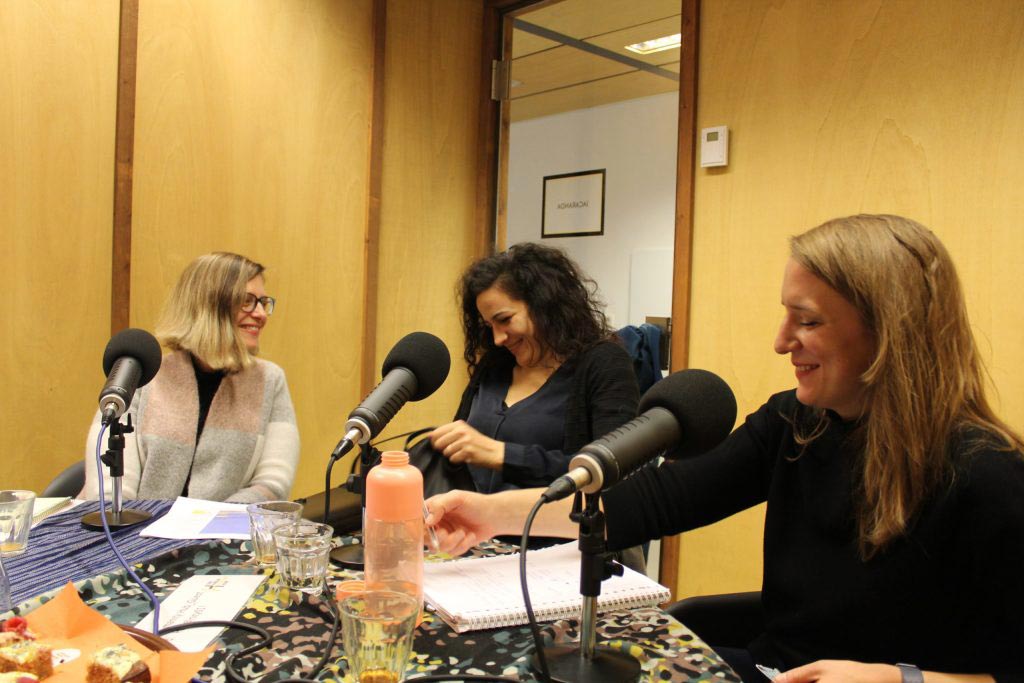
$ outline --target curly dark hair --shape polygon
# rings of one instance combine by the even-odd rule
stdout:
[[[509,296],[526,303],[542,351],[551,353],[563,360],[569,359],[612,335],[601,301],[596,297],[597,287],[562,250],[528,242],[514,245],[506,251],[477,260],[462,275],[458,284],[458,296],[462,311],[462,322],[465,339],[464,357],[471,372],[484,354],[496,348],[490,328],[484,322],[476,306],[477,296],[495,285]]]

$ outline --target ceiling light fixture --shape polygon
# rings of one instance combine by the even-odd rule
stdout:
[[[625,46],[625,49],[635,53],[644,55],[680,47],[681,45],[681,33],[674,34],[650,40]]]

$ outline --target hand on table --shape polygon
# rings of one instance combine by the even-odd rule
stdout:
[[[897,666],[885,664],[868,664],[854,661],[836,660],[819,660],[806,665],[794,668],[781,674],[774,679],[773,683],[814,683],[819,681],[823,683],[901,683],[901,674]]]
[[[504,443],[485,436],[464,421],[460,420],[435,428],[429,435],[433,448],[439,452],[455,464],[464,463],[492,469],[501,469],[504,461]]]

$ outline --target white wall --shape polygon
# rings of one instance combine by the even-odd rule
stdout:
[[[646,315],[670,315],[671,281],[671,257],[674,229],[678,95],[669,93],[515,123],[510,126],[508,214],[508,245],[524,241],[536,241],[565,249],[598,284],[613,327],[642,323]],[[606,168],[604,235],[541,239],[543,180],[544,176]],[[630,270],[633,261],[639,266],[634,276],[631,311]]]

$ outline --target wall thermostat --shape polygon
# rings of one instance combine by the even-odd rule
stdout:
[[[718,126],[701,129],[701,167],[722,167],[728,165],[728,142],[729,134],[727,126]]]

